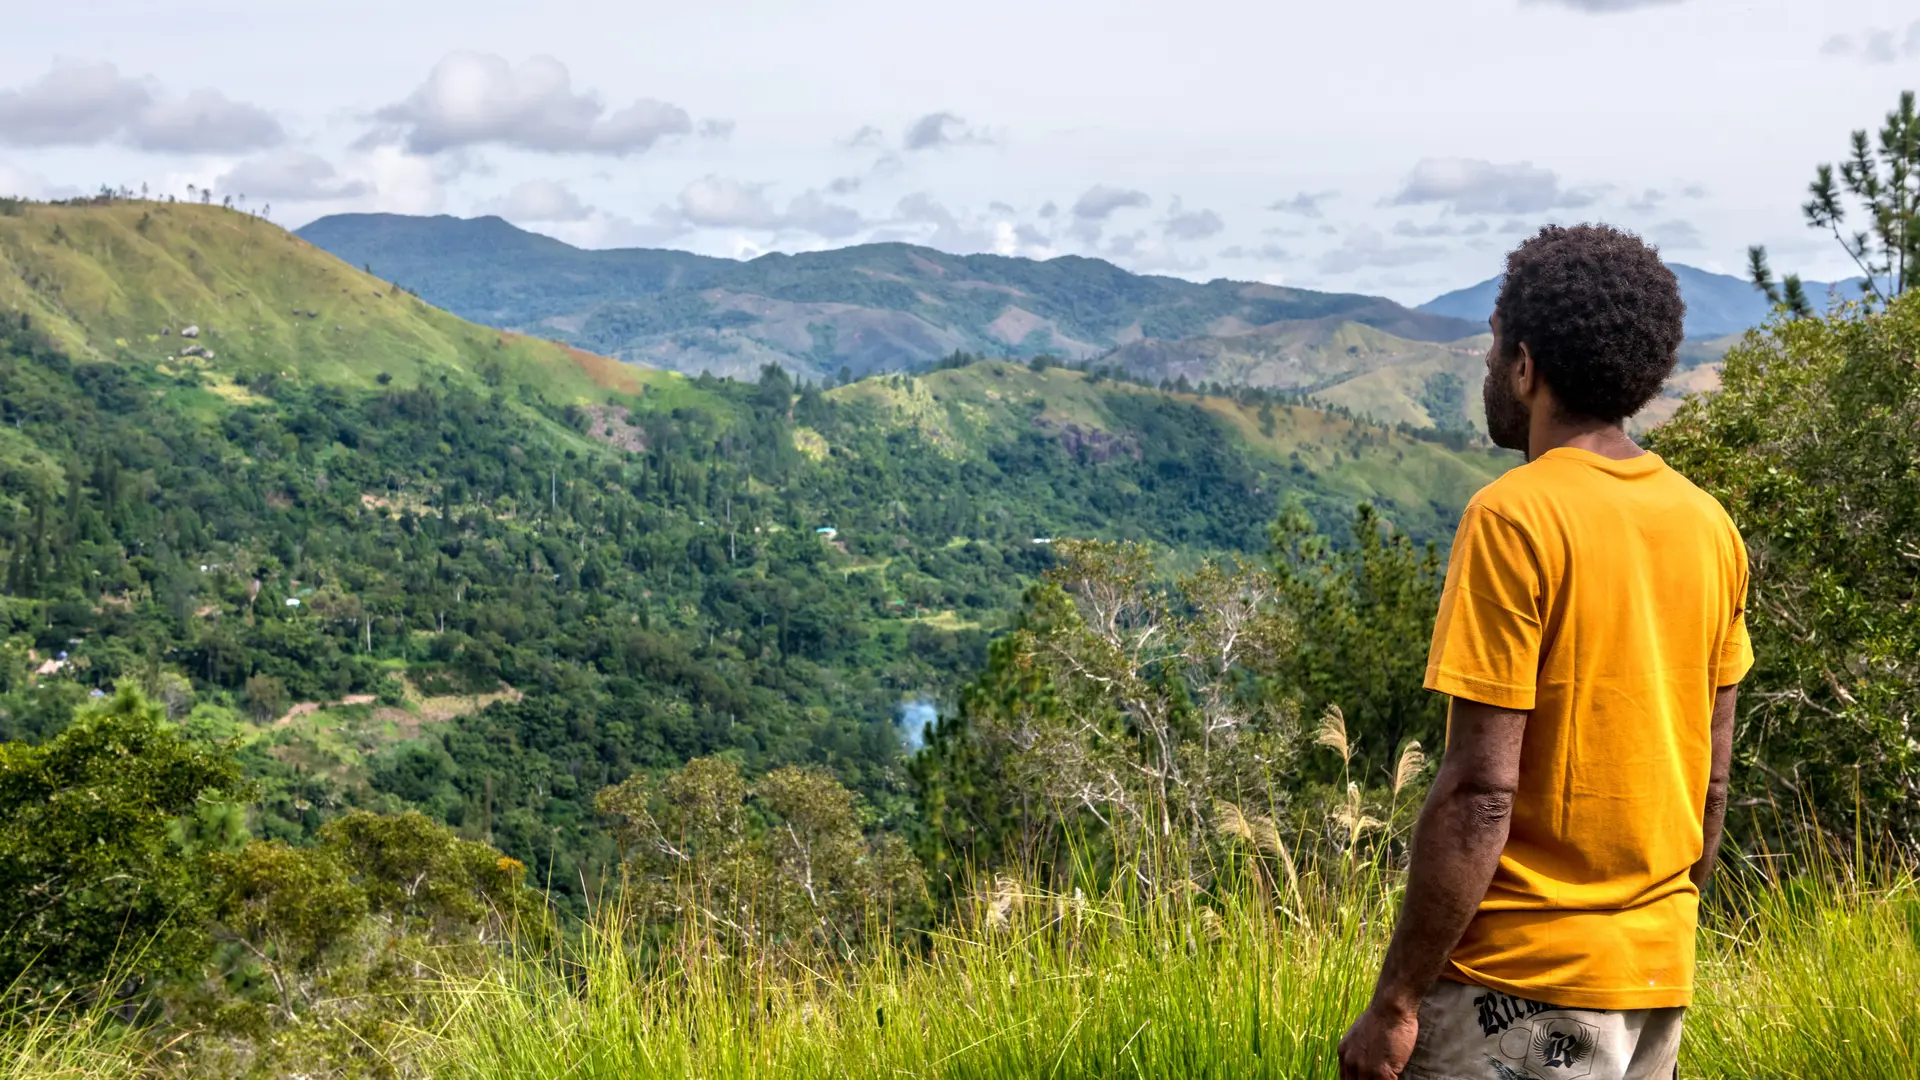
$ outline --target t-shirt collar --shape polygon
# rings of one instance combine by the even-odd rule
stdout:
[[[1650,474],[1664,468],[1664,463],[1658,455],[1650,451],[1629,459],[1613,459],[1577,447],[1561,446],[1547,451],[1538,460],[1558,459],[1583,463],[1617,476],[1626,477],[1636,477]]]

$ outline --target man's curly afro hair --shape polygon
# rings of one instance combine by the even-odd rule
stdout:
[[[1508,255],[1506,273],[1495,305],[1502,362],[1511,363],[1524,343],[1565,413],[1616,424],[1636,413],[1657,395],[1673,368],[1683,336],[1684,307],[1677,280],[1652,248],[1635,235],[1602,224],[1570,227],[1547,226]]]

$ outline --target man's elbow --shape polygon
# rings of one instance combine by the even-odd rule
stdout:
[[[1437,784],[1435,794],[1452,805],[1457,816],[1476,829],[1489,830],[1504,829],[1510,821],[1514,807],[1515,785],[1481,777],[1457,777],[1450,783]]]
[[[1475,824],[1486,829],[1504,829],[1511,819],[1515,796],[1511,789],[1487,789],[1464,794],[1465,805]]]
[[[1723,817],[1729,805],[1729,786],[1726,780],[1715,780],[1710,783],[1705,796],[1703,814],[1708,819]]]

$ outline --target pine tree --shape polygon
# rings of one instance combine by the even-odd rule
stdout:
[[[1863,294],[1882,306],[1905,291],[1914,272],[1920,269],[1920,114],[1916,114],[1916,94],[1909,90],[1901,94],[1897,108],[1888,113],[1875,142],[1864,129],[1852,132],[1849,158],[1836,166],[1821,163],[1809,188],[1810,199],[1801,207],[1808,227],[1831,232],[1864,277]],[[1786,306],[1797,318],[1813,314],[1797,275],[1788,275],[1783,288],[1774,283],[1763,246],[1749,249],[1749,278],[1774,304]],[[1842,197],[1843,190],[1860,203],[1860,221],[1867,227],[1846,232],[1850,212]]]

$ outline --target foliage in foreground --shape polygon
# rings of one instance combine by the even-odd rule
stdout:
[[[1316,1077],[1336,1075],[1332,1047],[1368,995],[1397,897],[1398,874],[1336,858],[1301,870],[1294,890],[1275,898],[1251,875],[1227,875],[1210,886],[1151,896],[1121,887],[1100,898],[1035,893],[1008,879],[978,897],[968,920],[933,938],[924,951],[891,950],[856,968],[826,975],[717,949],[693,922],[675,949],[650,959],[633,950],[626,912],[610,908],[595,922],[584,954],[564,963],[538,958],[509,963],[484,978],[449,980],[413,1053],[432,1075],[467,1080],[651,1077]],[[1826,1080],[1917,1075],[1920,1056],[1920,893],[1909,875],[1863,887],[1853,868],[1828,865],[1784,882],[1736,867],[1701,935],[1700,992],[1688,1022],[1682,1072],[1707,1079],[1779,1076]]]
[[[1878,313],[1847,312],[1828,318],[1782,320],[1728,352],[1721,392],[1693,399],[1657,435],[1653,446],[1675,467],[1721,499],[1745,537],[1753,558],[1748,618],[1758,664],[1743,689],[1736,780],[1748,797],[1807,807],[1831,823],[1864,813],[1866,831],[1890,830],[1905,842],[1920,838],[1920,599],[1920,338],[1920,295],[1909,292]]]

